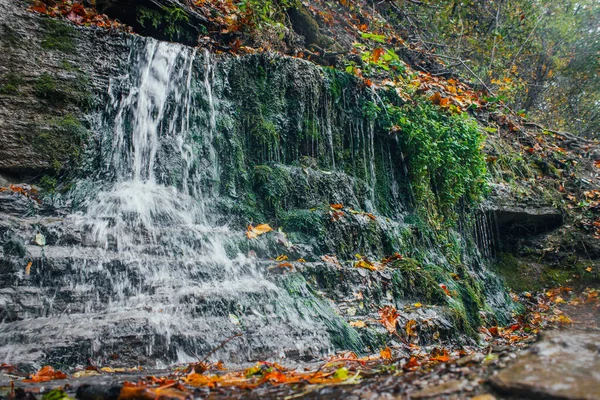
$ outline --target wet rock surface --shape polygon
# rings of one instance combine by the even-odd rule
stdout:
[[[540,341],[527,350],[513,365],[501,371],[490,380],[491,385],[500,392],[515,396],[535,398],[566,399],[600,399],[600,332],[576,332],[567,330],[544,333],[541,337]]]

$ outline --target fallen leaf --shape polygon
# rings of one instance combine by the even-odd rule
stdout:
[[[448,362],[450,359],[447,349],[439,349],[435,348],[431,353],[430,358],[430,360],[434,361],[443,362]]]
[[[42,247],[46,245],[46,240],[43,234],[39,233],[35,235],[35,243]]]
[[[343,204],[330,204],[330,207],[335,210],[340,210],[344,207]]]
[[[266,233],[272,231],[272,228],[267,224],[261,224],[254,227],[251,225],[249,225],[247,230],[246,235],[248,239],[252,239],[256,238],[261,235]]]
[[[404,364],[402,368],[408,370],[414,369],[420,365],[420,364],[416,357],[412,356],[411,356],[408,362]]]
[[[416,329],[417,325],[417,324],[416,320],[412,319],[408,321],[405,326],[405,330],[407,334],[409,337],[412,336],[416,337],[417,335]]]
[[[444,291],[447,296],[451,296],[451,292],[450,292],[445,284],[439,284],[439,287]]]
[[[397,331],[396,325],[397,321],[399,315],[395,307],[391,306],[385,306],[379,310],[380,317],[379,321],[383,324],[390,334],[396,333]]]
[[[364,328],[366,327],[366,323],[363,321],[357,320],[359,321],[352,321],[348,324],[351,326],[358,328]]]
[[[387,348],[381,350],[380,353],[380,355],[382,359],[388,360],[392,359],[392,352],[390,348],[389,347],[385,347]]]
[[[53,367],[49,366],[44,366],[35,374],[30,376],[30,378],[22,381],[27,382],[44,382],[54,380],[62,379],[66,379],[67,375],[60,371],[55,371]]]
[[[27,265],[25,271],[25,275],[28,276],[30,275],[31,269],[33,263],[30,261]]]

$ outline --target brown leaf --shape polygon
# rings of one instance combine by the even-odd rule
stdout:
[[[377,63],[382,55],[386,52],[385,51],[383,48],[379,47],[380,48],[375,48],[372,53],[372,61],[375,63]]]
[[[391,334],[398,332],[396,326],[399,315],[395,307],[391,306],[386,306],[379,310],[380,319],[379,320]]]

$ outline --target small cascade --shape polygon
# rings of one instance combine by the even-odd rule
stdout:
[[[3,332],[39,332],[28,339],[36,345],[52,340],[78,344],[77,356],[83,359],[115,353],[134,354],[133,361],[145,356],[153,362],[195,361],[197,354],[206,354],[224,340],[244,331],[243,344],[222,349],[213,356],[236,362],[285,355],[284,351],[294,350],[298,356],[328,352],[332,345],[323,317],[327,316],[329,326],[335,323],[330,309],[315,301],[306,309],[311,297],[301,280],[294,283],[293,277],[276,284],[277,279],[265,279],[261,262],[246,256],[247,240],[243,232],[235,232],[219,224],[213,203],[218,193],[219,170],[217,152],[214,146],[218,108],[212,88],[216,80],[212,56],[207,51],[200,55],[193,49],[149,39],[137,39],[133,48],[128,73],[111,81],[110,102],[98,127],[104,168],[97,177],[94,190],[89,190],[90,179],[82,180],[72,195],[86,198],[80,210],[69,218],[83,236],[82,246],[48,249],[47,257],[63,269],[63,276],[49,280],[76,304],[67,308],[47,302],[40,313],[29,314],[27,319],[3,327]],[[25,343],[3,347],[0,356],[5,361],[24,352]],[[299,304],[284,287],[291,284],[304,299]],[[87,196],[79,195],[85,188]]]

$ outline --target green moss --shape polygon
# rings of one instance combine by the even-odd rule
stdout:
[[[39,185],[48,193],[54,193],[56,190],[57,184],[58,182],[56,178],[52,176],[46,175],[44,175],[40,180]]]
[[[324,218],[322,212],[318,211],[302,210],[293,210],[289,211],[285,211],[280,214],[281,223],[285,230],[290,232],[297,231],[305,233],[309,233],[317,237],[322,237],[324,234],[324,225],[323,227]]]
[[[59,84],[52,76],[47,73],[43,73],[38,79],[34,87],[35,93],[37,97],[48,100],[57,101],[61,101],[61,102],[65,100],[65,93],[60,89]]]
[[[413,298],[424,301],[429,304],[445,304],[447,301],[447,297],[444,292],[440,287],[438,282],[430,270],[426,269],[419,261],[411,258],[404,258],[393,263],[393,268],[399,268],[400,270],[395,272],[392,279],[393,285],[394,297],[399,298]]]
[[[142,27],[146,27],[150,23],[154,29],[162,32],[171,40],[191,39],[191,33],[186,25],[189,21],[189,18],[185,10],[177,6],[173,5],[174,6],[164,6],[159,10],[157,10],[145,7],[138,7],[137,12],[137,19]]]
[[[272,168],[265,165],[259,165],[254,168],[254,188],[258,198],[262,201],[266,214],[278,217],[285,207],[285,202],[290,192],[293,183],[289,171],[283,168],[277,167]]]
[[[407,163],[412,187],[414,192],[417,208],[421,210],[432,220],[439,220],[442,216],[447,223],[453,224],[457,217],[455,208],[459,202],[466,204],[477,203],[486,191],[486,164],[482,151],[483,137],[475,121],[465,113],[461,114],[450,114],[422,99],[413,103],[402,106],[387,104],[384,119],[388,120],[389,127],[400,131],[399,138],[402,150]]]
[[[331,307],[326,301],[312,290],[302,275],[298,273],[286,275],[282,283],[292,298],[299,314],[311,320],[323,323],[331,336],[331,341],[336,348],[358,352],[362,352],[366,347],[359,334],[342,319]]]
[[[21,75],[14,73],[8,73],[0,80],[3,82],[0,86],[0,94],[9,95],[15,95],[19,94],[21,85],[23,85],[24,81]]]
[[[89,85],[87,78],[83,75],[79,75],[74,79],[64,81],[60,81],[47,73],[43,73],[37,80],[34,85],[34,90],[37,97],[48,101],[53,104],[59,104],[72,103],[84,109],[89,109],[93,104],[92,96],[88,89]]]
[[[67,53],[74,53],[76,49],[74,39],[75,29],[71,26],[53,19],[46,19],[43,24],[46,29],[46,32],[41,42],[41,46],[45,49],[58,50]]]
[[[63,116],[65,117],[53,119],[50,123],[48,127],[40,129],[33,139],[32,142],[34,149],[44,156],[52,168],[57,171],[63,167],[64,163],[69,162],[78,162],[84,141],[87,135],[87,131],[80,121],[72,115]]]

